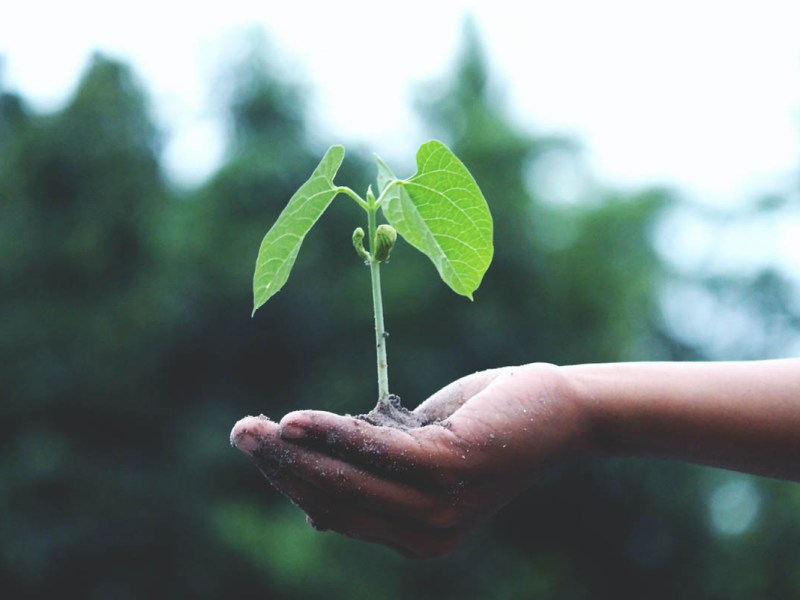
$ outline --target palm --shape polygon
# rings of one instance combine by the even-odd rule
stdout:
[[[288,414],[279,425],[262,418],[245,418],[235,426],[231,439],[241,449],[249,453],[271,482],[305,511],[313,525],[391,546],[408,555],[439,555],[450,551],[472,528],[531,482],[540,466],[553,460],[563,449],[566,429],[558,416],[557,381],[549,369],[522,367],[480,372],[452,383],[421,404],[414,412],[432,425],[404,430],[373,426],[358,419],[317,411],[301,411]]]

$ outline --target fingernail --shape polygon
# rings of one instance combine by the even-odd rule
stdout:
[[[290,439],[301,439],[306,437],[307,433],[306,428],[297,424],[293,423],[288,423],[286,424],[282,424],[280,431],[281,438]]]
[[[247,454],[252,454],[260,445],[260,440],[246,432],[244,432],[232,439],[232,444],[241,451]]]
[[[246,454],[252,454],[261,444],[265,438],[264,423],[270,421],[262,415],[258,417],[246,417],[237,422],[232,429],[230,436],[230,444]]]

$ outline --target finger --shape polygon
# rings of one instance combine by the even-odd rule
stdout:
[[[397,501],[386,503],[381,500],[382,494],[376,495],[365,489],[363,477],[375,478],[326,455],[319,455],[278,438],[278,425],[263,416],[244,418],[233,427],[230,440],[237,448],[250,455],[273,486],[307,513],[316,528],[333,530],[348,536],[389,546],[408,557],[425,558],[445,555],[460,543],[467,534],[468,529],[478,522],[477,516],[466,521],[459,510],[442,503],[429,505],[429,498],[419,504],[419,496],[411,495],[406,498],[422,508],[422,519],[419,510],[397,509]],[[403,495],[395,491],[388,491],[395,499]]]
[[[454,506],[446,490],[442,493],[431,492],[397,481],[381,478],[346,461],[287,441],[278,436],[279,426],[265,417],[246,417],[234,426],[231,437],[237,447],[250,455],[259,468],[272,481],[285,471],[321,490],[330,501],[341,502],[370,507],[389,517],[398,517],[412,521],[428,523],[435,527],[449,527],[461,518],[462,511]]]
[[[427,491],[401,482],[382,478],[359,468],[352,464],[321,452],[278,439],[270,438],[255,450],[253,457],[259,467],[270,477],[276,477],[285,472],[312,485],[321,491],[328,502],[345,503],[352,506],[369,507],[376,512],[391,518],[399,518],[415,522],[427,522],[433,525],[454,523],[460,515],[446,494]]]
[[[250,455],[267,439],[271,437],[279,438],[279,429],[278,425],[265,416],[262,415],[258,416],[248,416],[241,419],[236,423],[232,429],[230,436],[230,444],[244,453]]]
[[[370,471],[393,478],[431,484],[441,481],[443,473],[448,469],[458,465],[455,457],[460,455],[460,441],[443,426],[437,424],[406,430],[372,425],[357,418],[320,411],[297,411],[286,415],[280,422],[280,432],[281,438],[306,444]]]
[[[409,558],[418,559],[439,557],[450,553],[469,534],[467,529],[453,529],[441,530],[422,528],[395,520],[388,520],[383,516],[367,511],[357,511],[342,506],[340,511],[330,512],[319,521],[311,517],[310,521],[313,527],[337,532],[359,540],[376,543],[388,546]]]
[[[333,531],[357,539],[387,546],[410,558],[430,558],[447,554],[465,538],[469,530],[462,528],[451,528],[439,529],[396,517],[388,517],[366,506],[332,500],[330,494],[294,474],[291,470],[283,470],[270,479],[272,484],[297,505],[308,515],[308,522],[316,529],[323,531]]]

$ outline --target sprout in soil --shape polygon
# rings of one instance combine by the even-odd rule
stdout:
[[[253,285],[254,297],[253,314],[285,284],[306,235],[337,195],[342,194],[349,197],[365,211],[367,218],[367,233],[359,226],[351,235],[356,252],[370,269],[374,310],[379,396],[379,407],[389,403],[388,371],[379,266],[388,259],[399,235],[432,261],[443,281],[454,291],[471,299],[490,264],[493,253],[493,223],[487,204],[476,182],[464,164],[440,141],[429,141],[420,147],[416,155],[417,173],[408,179],[398,179],[378,156],[377,198],[369,185],[364,198],[348,187],[336,185],[333,180],[344,158],[344,147],[331,146],[311,176],[296,192],[262,241],[256,263]],[[377,225],[379,210],[389,223]],[[363,245],[366,237],[368,248]]]

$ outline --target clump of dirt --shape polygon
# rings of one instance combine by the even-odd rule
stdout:
[[[378,402],[376,406],[369,413],[358,415],[355,417],[372,425],[396,428],[405,431],[410,429],[422,427],[434,423],[441,423],[437,420],[427,420],[402,406],[400,397],[390,393],[387,403]]]

